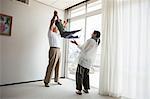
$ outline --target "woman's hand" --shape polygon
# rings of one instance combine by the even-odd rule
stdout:
[[[75,41],[70,41],[70,42],[75,44],[78,45],[78,43],[74,40]]]

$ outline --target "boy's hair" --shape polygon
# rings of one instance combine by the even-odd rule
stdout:
[[[101,34],[99,31],[95,30],[94,31],[95,35],[96,33],[96,38],[99,38]]]
[[[54,14],[54,16],[57,16],[57,11],[55,9]]]

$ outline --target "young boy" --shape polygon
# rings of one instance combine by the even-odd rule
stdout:
[[[54,11],[54,15],[51,21],[51,22],[53,25],[55,21],[55,24],[57,27],[60,33],[61,37],[70,39],[71,38],[79,38],[78,36],[74,36],[72,35],[78,32],[82,30],[80,29],[81,30],[67,31],[66,32],[65,28],[68,22],[68,20],[63,22],[65,23],[63,24],[61,19],[59,19],[57,11]],[[57,18],[56,20],[54,19]]]

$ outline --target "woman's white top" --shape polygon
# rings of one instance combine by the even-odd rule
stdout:
[[[50,47],[56,47],[60,48],[61,46],[61,37],[59,33],[55,33],[51,31],[49,31],[48,34],[49,41]]]
[[[96,54],[97,49],[98,45],[94,39],[91,38],[87,40],[82,46],[78,45],[78,46],[81,50],[79,57],[79,61],[78,64],[86,68],[90,69],[90,68],[93,64],[95,60]]]

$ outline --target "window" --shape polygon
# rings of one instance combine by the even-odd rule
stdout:
[[[97,30],[101,32],[101,22],[102,14],[95,14],[97,15],[92,15],[94,16],[87,17],[86,28],[86,40],[90,38],[92,33],[93,33],[94,30]],[[99,84],[99,77],[100,63],[101,49],[100,45],[102,44],[100,44],[98,47],[97,54],[96,55],[96,59],[92,67],[91,66],[90,75],[90,81],[91,85],[98,88]]]
[[[87,17],[86,30],[86,40],[90,37],[92,32],[94,31],[92,30],[97,30],[101,31],[102,30],[101,26],[101,22],[102,14],[97,14],[95,15],[94,15]]]
[[[80,7],[71,11],[71,17],[79,16],[80,15],[85,14],[85,6],[81,6],[83,7]]]
[[[87,12],[91,12],[102,8],[102,0],[96,0],[98,1],[87,4]]]
[[[72,9],[72,8],[68,10],[70,21],[70,30],[82,29],[82,31],[74,35],[77,35],[81,38],[75,40],[81,44],[83,44],[86,40],[90,38],[93,31],[95,30],[99,30],[101,33],[101,19],[102,15],[101,10],[100,12],[102,6],[101,5],[101,0],[94,1],[96,2],[88,2],[83,5]],[[66,62],[67,68],[67,77],[71,79],[75,79],[75,75],[78,62],[78,56],[80,52],[80,48],[79,50],[78,47],[73,44],[72,45],[69,41],[68,45],[68,49],[67,47],[66,52],[68,52],[67,59],[67,64]],[[99,84],[99,76],[100,60],[101,52],[101,48],[99,45],[98,50],[96,56],[97,56],[94,64],[95,65],[90,68],[90,85],[95,87],[98,88]]]
[[[72,79],[76,78],[75,77],[75,74],[77,65],[78,57],[80,51],[77,47],[76,48],[74,44],[70,44],[69,42],[69,48],[68,52],[69,50],[68,55],[68,77]],[[85,19],[78,19],[80,20],[72,21],[70,23],[70,30],[74,30],[82,28],[82,30],[76,34],[74,35],[78,35],[80,38],[81,39],[76,39],[77,42],[82,43],[84,42],[84,38],[85,24]]]

